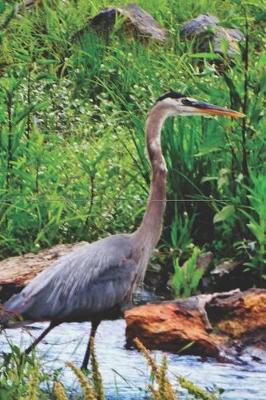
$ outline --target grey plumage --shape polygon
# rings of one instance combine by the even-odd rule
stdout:
[[[38,321],[53,320],[57,322],[69,321],[70,322],[89,320],[96,315],[107,315],[118,303],[122,311],[130,299],[132,286],[137,273],[136,264],[132,257],[133,250],[129,235],[114,235],[85,246],[67,255],[60,258],[57,262],[41,273],[18,294],[5,303],[5,310],[10,313],[16,313],[28,321]]]

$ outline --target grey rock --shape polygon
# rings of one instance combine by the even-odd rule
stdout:
[[[225,28],[219,25],[219,19],[214,16],[206,14],[207,15],[200,15],[196,18],[189,21],[183,24],[181,28],[181,36],[185,39],[196,39],[195,43],[196,51],[202,51],[204,52],[212,50],[214,52],[231,57],[240,52],[238,42],[244,39],[244,35],[240,30],[236,29]]]
[[[113,8],[109,8],[105,9],[98,14],[90,20],[89,25],[89,27],[93,28],[97,33],[109,33],[112,29],[116,21],[117,13],[117,9]],[[85,26],[85,30],[87,30],[86,28]]]
[[[218,28],[214,34],[213,37],[213,48],[214,52],[224,54],[224,52],[227,56],[232,57],[236,54],[239,53],[239,47],[238,42],[244,39],[244,35],[243,34],[240,30],[234,29]]]
[[[198,35],[199,34],[206,31],[207,30],[212,28],[216,28],[219,23],[219,19],[217,17],[207,14],[204,14],[200,15],[196,18],[189,21],[183,24],[181,28],[181,32],[180,32],[182,36],[187,38]]]
[[[234,39],[238,41],[244,40],[244,35],[239,29],[235,29],[229,28],[225,30],[228,32],[226,33],[230,34],[230,36]]]
[[[89,27],[96,31],[96,33],[108,36],[112,30],[116,22],[119,17],[123,18],[122,27],[125,28],[126,32],[142,40],[153,40],[161,42],[165,41],[167,36],[166,31],[152,16],[135,4],[129,4],[129,5],[118,7],[110,7],[103,10],[89,21],[88,25],[80,31],[79,30],[78,35],[84,33],[87,29]]]

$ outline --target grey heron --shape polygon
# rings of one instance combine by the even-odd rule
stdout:
[[[10,327],[18,319],[22,320],[25,325],[38,321],[50,321],[50,324],[25,352],[29,353],[46,335],[50,330],[64,322],[74,322],[91,321],[91,331],[83,362],[81,368],[87,368],[90,352],[90,344],[96,333],[97,327],[102,320],[112,320],[123,314],[124,310],[131,304],[132,295],[138,286],[143,280],[149,259],[154,248],[158,242],[162,231],[163,217],[166,204],[166,190],[167,170],[161,147],[161,131],[165,120],[172,116],[224,116],[236,118],[245,116],[242,113],[196,100],[176,92],[169,92],[159,98],[149,112],[145,129],[147,150],[152,169],[151,186],[146,209],[141,223],[135,232],[128,234],[116,234],[87,245],[60,258],[56,262],[33,279],[20,293],[13,296],[4,304],[0,319],[1,327]]]

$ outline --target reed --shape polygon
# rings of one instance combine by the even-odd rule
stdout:
[[[195,396],[193,397],[197,399],[208,400],[218,400],[218,398],[216,394],[208,392],[197,385],[196,385],[184,377],[178,377],[178,381],[182,388],[187,389],[187,390],[189,394]]]
[[[84,396],[84,400],[98,400],[95,392],[93,387],[83,372],[72,363],[68,361],[67,366],[69,366],[70,367],[76,376],[79,382],[83,392]]]
[[[153,387],[149,386],[151,393],[154,397],[154,400],[160,399],[161,400],[176,400],[177,396],[174,391],[172,385],[167,376],[167,358],[163,357],[161,366],[158,366],[154,359],[148,350],[142,343],[138,338],[134,338],[134,343],[137,348],[143,355],[148,363],[155,378],[155,382],[157,383],[157,390]]]
[[[63,385],[59,382],[57,380],[54,384],[54,392],[56,399],[57,400],[68,400],[68,396],[67,398]]]
[[[97,396],[97,400],[104,400],[105,398],[103,384],[101,374],[100,372],[98,363],[95,352],[94,338],[91,338],[91,346],[90,344],[91,350],[91,360],[92,376],[92,380],[94,388],[94,390]]]

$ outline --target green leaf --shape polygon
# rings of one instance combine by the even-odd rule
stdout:
[[[189,54],[189,57],[192,58],[201,58],[209,60],[209,59],[214,60],[221,60],[222,58],[222,56],[220,54],[216,53],[202,52],[197,53]]]
[[[235,212],[235,206],[231,205],[230,205],[223,207],[219,212],[215,214],[213,221],[214,223],[223,222],[232,216]]]
[[[3,13],[5,10],[5,5],[3,1],[0,1],[0,13]]]
[[[192,277],[191,283],[190,287],[191,285],[192,292],[196,291],[198,287],[200,281],[204,274],[204,269],[202,268],[198,268],[198,269],[194,271],[194,273]]]
[[[33,104],[29,106],[25,108],[25,109],[18,113],[15,119],[15,125],[19,124],[24,118],[25,118],[34,110],[35,106],[34,104]]]
[[[207,177],[203,177],[201,180],[201,183],[203,183],[216,180],[219,178],[216,176],[211,177],[210,175],[210,177],[206,176]]]
[[[58,61],[53,59],[38,59],[36,62],[41,65],[49,65],[58,64]]]

